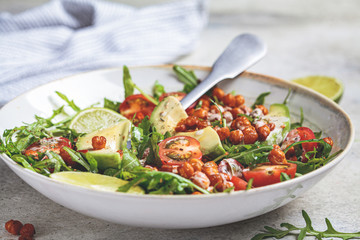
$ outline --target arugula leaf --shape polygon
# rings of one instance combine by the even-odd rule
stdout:
[[[344,240],[358,238],[360,238],[360,232],[350,233],[345,233],[336,231],[329,220],[329,219],[325,218],[325,222],[328,228],[324,231],[318,231],[313,228],[311,220],[309,216],[306,211],[302,210],[302,215],[305,221],[306,225],[305,227],[297,227],[291,224],[287,223],[281,223],[279,226],[286,229],[277,229],[267,226],[263,227],[266,229],[263,233],[256,234],[251,240],[260,240],[268,238],[274,238],[279,239],[283,238],[288,235],[297,236],[297,239],[303,239],[307,236],[313,236],[318,239],[329,238],[340,238]]]
[[[295,129],[299,127],[302,127],[304,119],[304,116],[303,109],[304,108],[300,107],[300,122],[292,123],[291,124],[290,130]]]
[[[136,167],[140,166],[140,163],[137,157],[126,148],[123,151],[123,155],[122,159],[121,168],[123,171],[130,171]]]
[[[124,65],[123,68],[123,83],[125,94],[125,98],[126,98],[134,94],[134,83],[132,81],[128,67]]]
[[[156,81],[153,87],[153,95],[158,101],[159,99],[159,97],[166,92],[165,91],[163,84],[162,86],[156,79]]]
[[[284,172],[281,172],[280,176],[280,180],[281,182],[289,180],[291,180],[290,176]]]
[[[256,107],[256,105],[264,105],[265,99],[265,97],[269,95],[270,94],[272,93],[270,92],[263,92],[265,93],[261,93],[256,99],[254,103],[251,107],[253,109],[257,108]]]
[[[208,191],[201,188],[189,180],[182,177],[176,174],[168,172],[153,171],[142,167],[137,167],[131,173],[137,176],[133,180],[119,188],[118,191],[122,192],[126,192],[133,186],[139,185],[145,189],[146,193],[151,194],[186,194],[194,192],[195,190],[199,191],[204,194],[209,194]]]
[[[62,92],[55,91],[58,96],[64,100],[64,101],[68,103],[68,104],[74,111],[79,112],[81,109],[75,104],[73,100],[70,101],[67,97],[67,96],[61,93]]]
[[[188,93],[192,91],[198,84],[198,80],[193,70],[188,71],[185,69],[177,65],[174,65],[173,68],[174,71],[179,80],[185,84],[184,87],[183,92]]]
[[[146,161],[147,164],[158,167],[159,169],[162,165],[162,161],[160,159],[159,152],[159,148],[158,143],[163,140],[164,140],[164,136],[161,134],[155,131],[153,131],[150,138],[150,153],[147,158]]]
[[[290,87],[288,90],[288,92],[283,102],[284,105],[287,105],[289,97],[291,96],[292,90]]]
[[[89,164],[87,163],[79,152],[74,151],[74,150],[69,148],[65,146],[66,147],[63,147],[64,150],[69,153],[69,154],[73,161],[78,163],[82,166],[88,171],[91,171]]]
[[[137,154],[135,155],[140,159],[142,158],[145,151],[150,145],[151,124],[147,115],[137,127],[133,125],[132,124],[131,133],[131,141],[132,151]]]
[[[121,102],[113,101],[110,100],[106,98],[104,98],[104,108],[106,108],[116,111],[117,113],[121,104]]]
[[[85,157],[89,164],[90,169],[89,171],[93,173],[98,173],[98,163],[96,159],[88,152],[86,152]]]
[[[123,82],[125,93],[125,98],[130,96],[134,94],[134,90],[135,88],[146,98],[151,102],[156,105],[158,105],[158,101],[149,95],[147,94],[141,89],[132,81],[128,67],[124,65],[123,68]]]
[[[59,164],[55,164],[55,167],[54,172],[59,172],[61,167],[64,169],[68,171],[72,171],[72,169],[66,165],[66,164],[60,155],[56,153],[51,151],[47,151],[45,154],[48,158],[54,160],[54,162],[56,162]]]
[[[17,155],[13,155],[12,158],[15,162],[20,163],[23,167],[32,171],[36,172],[35,170],[26,159],[25,157],[19,154],[15,154]]]
[[[250,178],[246,186],[246,190],[250,190],[252,188],[253,180],[255,179],[251,178],[251,180]]]

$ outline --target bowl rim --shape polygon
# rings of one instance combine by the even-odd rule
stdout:
[[[350,150],[354,141],[355,131],[349,116],[340,106],[330,99],[315,91],[298,84],[275,77],[263,74],[245,71],[236,77],[236,79],[240,77],[247,77],[251,78],[275,85],[284,86],[309,95],[309,94],[313,96],[324,105],[331,108],[337,112],[340,112],[347,121],[350,132],[347,144],[341,153],[334,159],[322,167],[299,177],[287,181],[243,191],[236,191],[229,193],[206,194],[196,195],[161,195],[139,194],[116,192],[110,192],[87,188],[67,183],[57,181],[51,178],[32,171],[21,166],[14,161],[4,153],[0,154],[1,158],[6,164],[11,165],[26,174],[44,181],[49,181],[53,184],[57,184],[62,187],[69,188],[81,192],[94,195],[100,194],[106,197],[120,197],[142,199],[171,199],[200,200],[206,198],[218,198],[237,197],[243,195],[248,195],[257,194],[258,192],[265,193],[276,189],[289,187],[293,185],[299,184],[307,179],[313,178],[331,169],[341,161]],[[6,103],[0,110],[0,115],[5,108],[17,99],[22,97],[34,90],[53,83],[88,74],[100,74],[104,72],[121,70],[122,67],[111,67],[77,73],[42,84],[34,88],[28,90]],[[163,64],[161,65],[130,66],[129,69],[144,69],[149,68],[170,69],[176,64]],[[179,65],[187,69],[205,71],[210,71],[211,67],[207,66],[189,65]]]

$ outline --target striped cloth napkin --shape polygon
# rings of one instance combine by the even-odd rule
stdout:
[[[200,33],[207,21],[206,6],[206,0],[184,0],[137,9],[129,6],[109,2],[92,0],[55,0],[44,5],[16,15],[5,13],[0,13],[0,106],[21,93],[43,83],[79,72],[106,67],[128,65],[157,64],[171,62],[180,56],[188,53],[194,49]]]

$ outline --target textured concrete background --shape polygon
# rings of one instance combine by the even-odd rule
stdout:
[[[259,217],[244,221],[217,227],[191,230],[169,230],[138,228],[114,224],[87,217],[67,209],[42,196],[21,180],[0,161],[0,239],[18,239],[5,233],[3,223],[12,218],[33,223],[37,229],[36,239],[239,239],[249,239],[265,225],[278,227],[281,222],[288,222],[299,225],[303,225],[301,210],[305,209],[311,217],[315,226],[319,229],[325,229],[324,217],[329,217],[337,230],[351,232],[360,231],[360,176],[359,172],[360,166],[360,81],[360,0],[322,0],[312,1],[290,0],[223,0],[210,2],[210,23],[202,35],[199,45],[193,53],[180,59],[179,64],[211,65],[216,58],[235,35],[244,32],[250,32],[258,35],[268,43],[268,53],[265,59],[250,70],[286,79],[316,74],[327,75],[341,79],[345,85],[345,92],[341,105],[350,116],[356,129],[356,138],[352,150],[337,168],[300,198],[281,208]],[[45,2],[45,0],[0,0],[0,10],[16,13]],[[158,0],[154,1],[127,0],[122,2],[139,6],[165,1]]]

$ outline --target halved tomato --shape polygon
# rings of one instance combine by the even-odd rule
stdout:
[[[313,132],[310,128],[304,127],[300,127],[296,129],[298,132],[301,141],[304,140],[308,140],[315,139],[315,136]],[[302,143],[302,146],[305,152],[313,151],[315,147],[316,149],[319,143]]]
[[[130,120],[132,120],[133,119],[135,114],[136,114],[134,121],[135,125],[136,125],[146,116],[150,116],[152,112],[156,105],[149,101],[146,97],[141,94],[136,94],[128,97],[122,102],[119,108],[119,112],[124,116]]]
[[[163,93],[159,98],[159,101],[161,101],[166,97],[171,96],[175,96],[180,102],[186,95],[186,93],[180,92],[171,92],[167,93]]]
[[[231,181],[234,185],[234,190],[237,191],[242,190],[246,190],[247,185],[248,183],[244,180],[238,177],[234,176],[231,179]]]
[[[255,187],[259,187],[268,185],[280,182],[280,177],[282,172],[286,173],[286,174],[292,178],[294,178],[296,173],[297,165],[292,163],[285,164],[279,165],[271,165],[268,163],[264,163],[259,165],[255,168],[250,170],[251,169],[244,169],[243,174],[246,181],[249,181],[252,177],[253,179],[253,184],[251,184]]]
[[[174,136],[169,138],[168,138],[159,143],[159,155],[161,160],[164,165],[179,165],[188,160],[193,158],[198,159],[202,159],[202,153],[200,150],[200,145],[199,141],[191,137],[185,136]]]
[[[62,137],[53,137],[51,138],[44,138],[32,144],[24,150],[24,154],[30,156],[35,157],[33,158],[38,159],[38,154],[46,152],[47,150],[52,151],[58,154],[60,154],[60,150],[65,146],[71,148],[71,143],[69,139]]]

